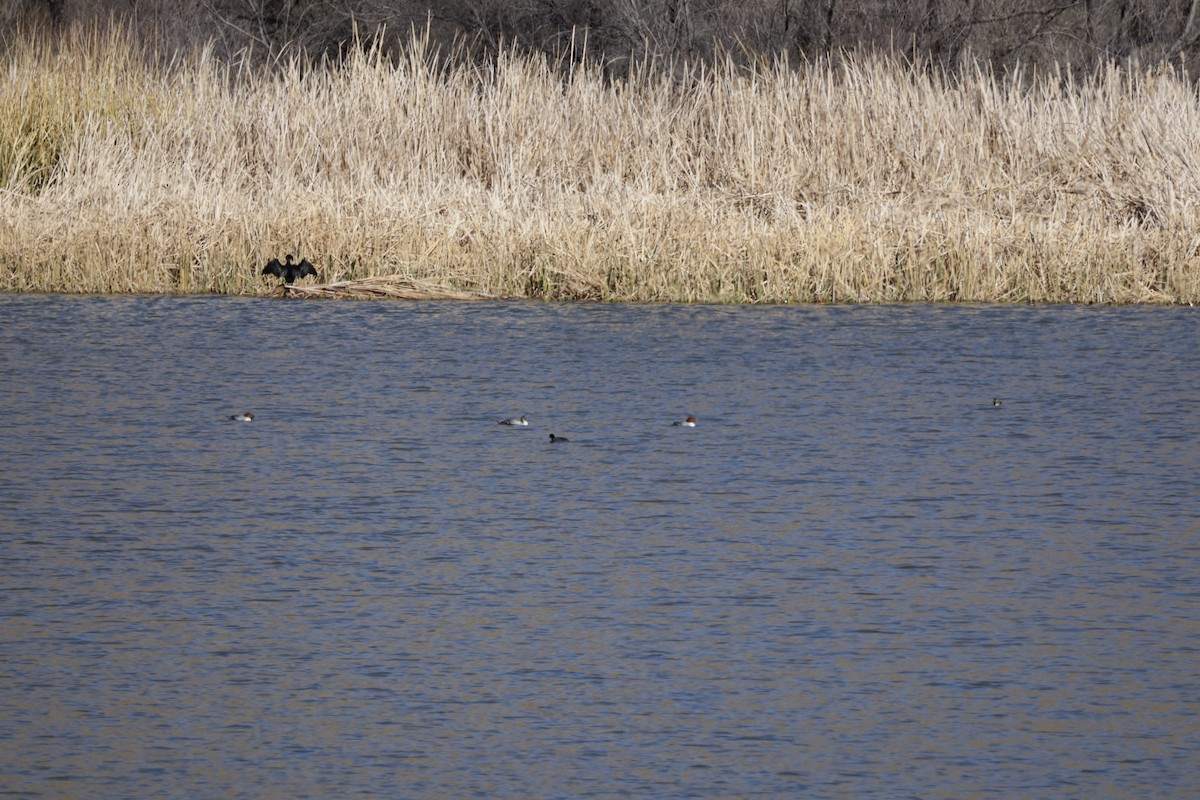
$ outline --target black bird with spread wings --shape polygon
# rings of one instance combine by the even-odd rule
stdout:
[[[292,284],[299,278],[311,276],[321,279],[311,262],[304,258],[299,264],[293,264],[293,255],[289,254],[286,257],[286,263],[281,264],[277,258],[272,258],[263,269],[261,275],[274,275],[282,279],[285,284]]]

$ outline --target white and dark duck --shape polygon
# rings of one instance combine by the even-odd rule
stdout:
[[[293,263],[293,256],[289,253],[285,259],[286,263],[282,263],[276,258],[272,258],[263,269],[261,275],[273,275],[283,280],[284,284],[293,284],[297,279],[312,276],[320,280],[320,276],[310,261],[303,259],[297,264]]]

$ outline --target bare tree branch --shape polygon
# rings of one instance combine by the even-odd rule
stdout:
[[[1198,8],[1200,5],[1200,0],[1191,0],[1188,13],[1180,35],[1170,48],[1172,55],[1178,55],[1195,45],[1198,39],[1200,39],[1200,34],[1191,34],[1192,29],[1196,19]]]

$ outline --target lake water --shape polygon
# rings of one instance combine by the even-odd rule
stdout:
[[[1200,790],[1200,319],[1194,309],[1038,307],[776,307],[318,302],[223,298],[0,296],[0,796],[24,798],[1189,798]],[[694,430],[669,424],[691,413],[700,419]],[[529,429],[495,424],[525,413]]]

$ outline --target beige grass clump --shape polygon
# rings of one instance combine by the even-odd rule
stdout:
[[[424,39],[414,38],[406,60],[392,65],[370,51],[328,68],[293,60],[275,71],[236,76],[203,53],[157,72],[117,33],[19,46],[3,55],[0,103],[19,112],[0,122],[0,288],[7,291],[267,293],[275,286],[257,273],[268,258],[290,252],[308,257],[331,282],[393,276],[446,291],[471,290],[507,297],[708,302],[846,302],[938,301],[1194,303],[1200,299],[1200,103],[1193,87],[1170,72],[1128,73],[1114,67],[1081,85],[1059,76],[1000,78],[982,71],[952,80],[881,57],[743,70],[731,62],[682,78],[649,68],[621,83],[591,68],[567,68],[512,54],[487,67],[437,67]]]

